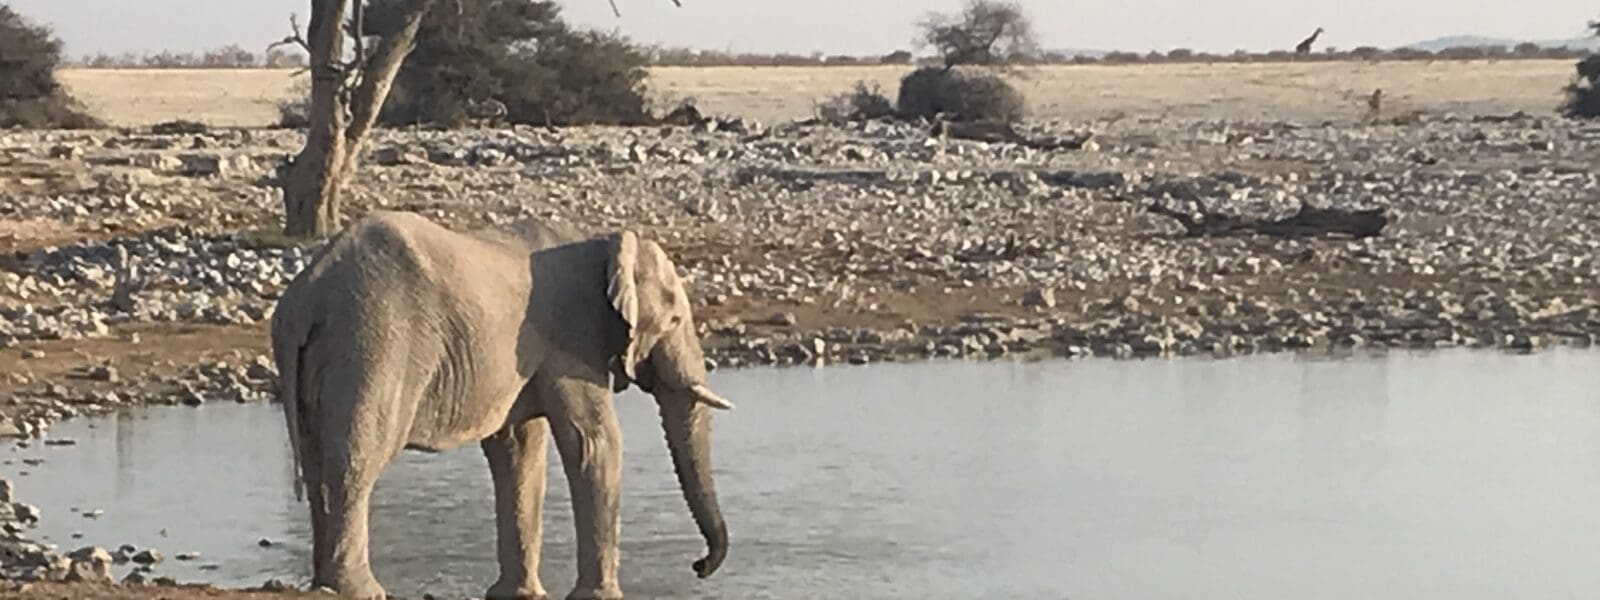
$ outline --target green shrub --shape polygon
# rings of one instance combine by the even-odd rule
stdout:
[[[936,67],[925,67],[914,71],[903,78],[896,105],[897,111],[904,118],[931,118],[942,113],[945,119],[955,121],[969,120],[1011,123],[1021,119],[1025,111],[1025,101],[1021,93],[996,73],[979,69],[948,69]]]
[[[46,27],[33,24],[7,6],[0,4],[0,128],[79,128],[100,126],[99,122],[83,112],[83,108],[58,85],[54,77],[54,71],[61,61],[61,44]]]
[[[506,121],[514,123],[569,125],[578,124],[637,124],[649,121],[648,107],[644,88],[646,55],[622,36],[573,29],[561,20],[558,4],[544,0],[460,0],[460,10],[432,10],[417,35],[416,46],[401,69],[380,119],[390,125],[421,123],[458,125],[467,121],[470,103],[496,99],[507,107]],[[410,0],[374,0],[368,14],[368,31],[383,31]]]

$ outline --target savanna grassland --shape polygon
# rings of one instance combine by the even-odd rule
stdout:
[[[1500,61],[1256,63],[1051,66],[1022,69],[1017,83],[1029,98],[1034,118],[1081,120],[1112,116],[1244,119],[1332,119],[1360,117],[1366,96],[1379,87],[1399,106],[1435,111],[1550,113],[1560,101],[1560,89],[1573,74],[1571,60],[1517,60]],[[275,70],[62,70],[62,83],[114,126],[139,126],[183,117],[226,127],[266,126],[277,118],[276,103],[290,93],[295,72]],[[815,101],[847,89],[858,80],[877,84],[892,98],[906,66],[830,67],[665,67],[652,69],[650,85],[658,102],[665,105],[690,97],[705,111],[773,122],[810,116]]]

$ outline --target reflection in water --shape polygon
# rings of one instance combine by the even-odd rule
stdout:
[[[673,477],[651,401],[634,392],[617,399],[625,434],[623,585],[631,597],[651,598],[929,597],[934,598],[1414,598],[1596,597],[1600,575],[1588,561],[1600,550],[1594,506],[1600,505],[1600,395],[1592,384],[1600,353],[1556,352],[1531,356],[1454,352],[1338,360],[1297,357],[1123,362],[965,363],[721,372],[714,383],[741,408],[719,416],[714,435],[718,485],[733,538],[732,555],[716,577],[696,581],[688,565],[704,551]],[[146,410],[103,420],[66,423],[54,435],[78,439],[79,446],[18,451],[49,461],[17,484],[20,499],[46,507],[44,531],[62,546],[132,544],[204,555],[198,563],[165,563],[165,574],[249,586],[271,577],[302,578],[308,567],[306,509],[293,498],[281,413],[276,406],[229,406]],[[376,574],[397,594],[479,595],[495,575],[491,487],[481,454],[474,446],[441,455],[406,454],[388,468],[375,493],[373,545]],[[544,582],[559,597],[571,586],[574,546],[565,477],[553,461],[546,507]],[[98,521],[71,515],[66,507],[107,510]],[[258,548],[262,536],[282,543]]]

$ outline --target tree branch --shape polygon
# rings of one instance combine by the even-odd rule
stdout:
[[[353,38],[354,54],[352,65],[357,69],[363,69],[368,58],[366,53],[364,23],[364,0],[353,0],[352,15],[349,35]]]
[[[298,24],[295,14],[291,13],[289,18],[291,26],[291,34],[283,39],[268,46],[267,51],[269,52],[283,46],[293,44],[298,46],[309,54],[311,50],[310,45],[304,36],[302,31]]]
[[[382,103],[377,100],[387,97],[389,89],[404,60],[415,44],[415,38],[424,18],[434,4],[436,0],[414,0],[404,17],[404,21],[399,29],[382,37],[370,61],[363,65],[361,78],[350,99],[351,119],[345,134],[348,142],[353,146],[360,142],[375,123]]]
[[[608,0],[615,16],[619,18],[623,16],[615,0]],[[677,7],[681,8],[682,6],[681,0],[670,0]]]

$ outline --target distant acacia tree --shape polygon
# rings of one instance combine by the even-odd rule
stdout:
[[[918,24],[920,44],[935,49],[946,67],[965,65],[1001,65],[1029,59],[1038,54],[1038,45],[1030,20],[1017,2],[993,0],[970,0],[959,14],[930,14]]]
[[[255,53],[235,45],[229,45],[206,52],[198,59],[200,68],[251,68],[257,66],[259,60]]]
[[[900,64],[898,65],[911,64],[915,58],[911,52],[904,50],[897,50],[882,57],[879,61],[883,64]]]

